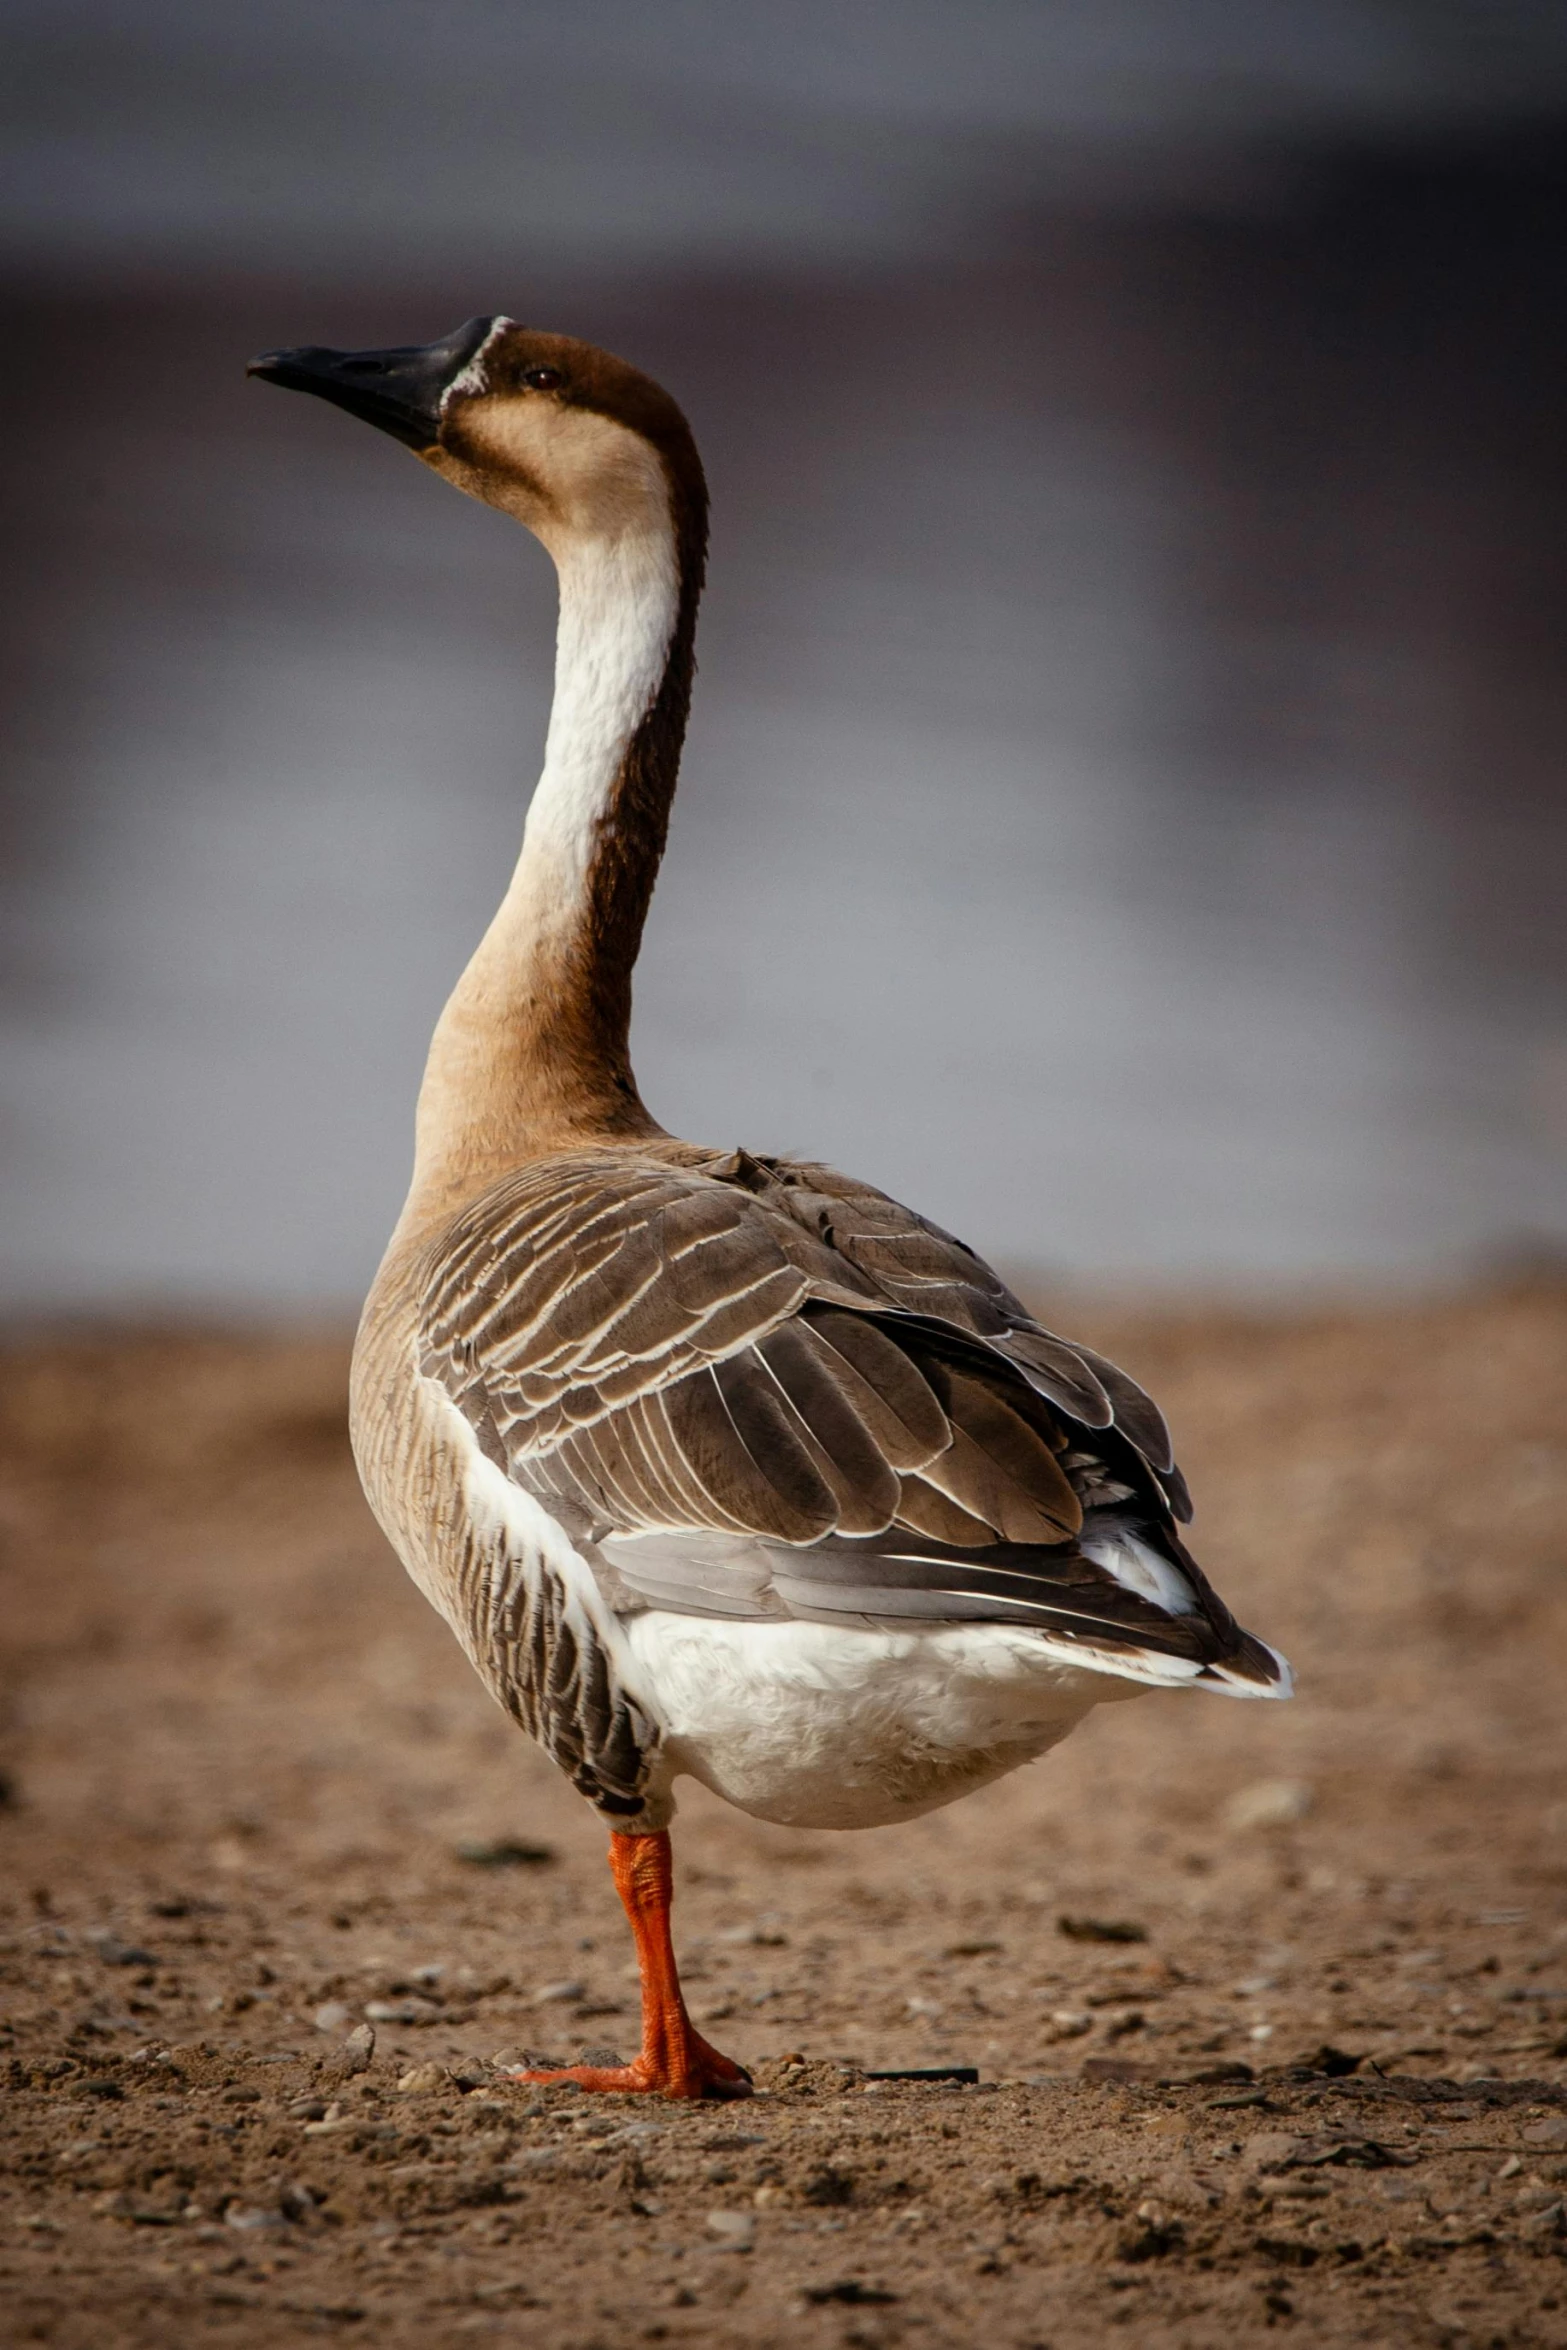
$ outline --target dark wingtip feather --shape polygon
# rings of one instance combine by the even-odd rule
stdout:
[[[1073,1350],[1097,1377],[1109,1397],[1116,1423],[1161,1477],[1173,1470],[1175,1463],[1169,1431],[1162,1412],[1147,1393],[1118,1366],[1090,1348],[1073,1341]]]
[[[1194,1507],[1187,1482],[1178,1465],[1172,1465],[1169,1469],[1155,1472],[1169,1504],[1172,1515],[1179,1524],[1186,1525],[1191,1523],[1194,1515]]]
[[[997,1351],[1013,1362],[1028,1380],[1049,1401],[1087,1428],[1109,1427],[1114,1416],[1111,1399],[1104,1384],[1082,1352],[1047,1333],[1031,1327],[1009,1329],[991,1341]]]

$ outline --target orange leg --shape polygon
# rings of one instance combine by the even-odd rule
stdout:
[[[579,2066],[557,2070],[523,2070],[511,2077],[535,2083],[575,2083],[587,2091],[653,2093],[685,2098],[741,2098],[751,2094],[750,2078],[742,2069],[709,2046],[692,2025],[685,2006],[671,1940],[672,1852],[667,1830],[649,1834],[612,1833],[609,1861],[635,1940],[641,1978],[643,2020],[641,2052],[632,2064],[618,2067]]]

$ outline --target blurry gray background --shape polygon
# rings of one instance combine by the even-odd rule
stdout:
[[[609,343],[666,380],[692,416],[714,489],[713,559],[693,735],[638,990],[637,1066],[650,1105],[692,1137],[819,1154],[883,1183],[1021,1273],[1274,1286],[1314,1277],[1444,1277],[1567,1237],[1567,817],[1563,624],[1567,616],[1567,10],[1446,0],[829,0],[315,1],[7,0],[2,274],[7,478],[1,1302],[15,1308],[346,1305],[364,1287],[401,1196],[424,1039],[512,861],[548,713],[553,578],[533,544],[340,414],[244,382],[246,355],[278,343],[419,341],[490,309]]]

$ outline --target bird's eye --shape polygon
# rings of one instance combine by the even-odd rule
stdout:
[[[538,366],[524,372],[522,381],[528,388],[544,391],[559,388],[564,380],[562,371],[550,366]]]

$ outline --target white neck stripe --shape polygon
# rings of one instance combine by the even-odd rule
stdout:
[[[498,337],[516,323],[505,316],[497,316],[479,348],[442,393],[441,413],[454,395],[481,396],[488,392],[489,386],[486,359]]]

